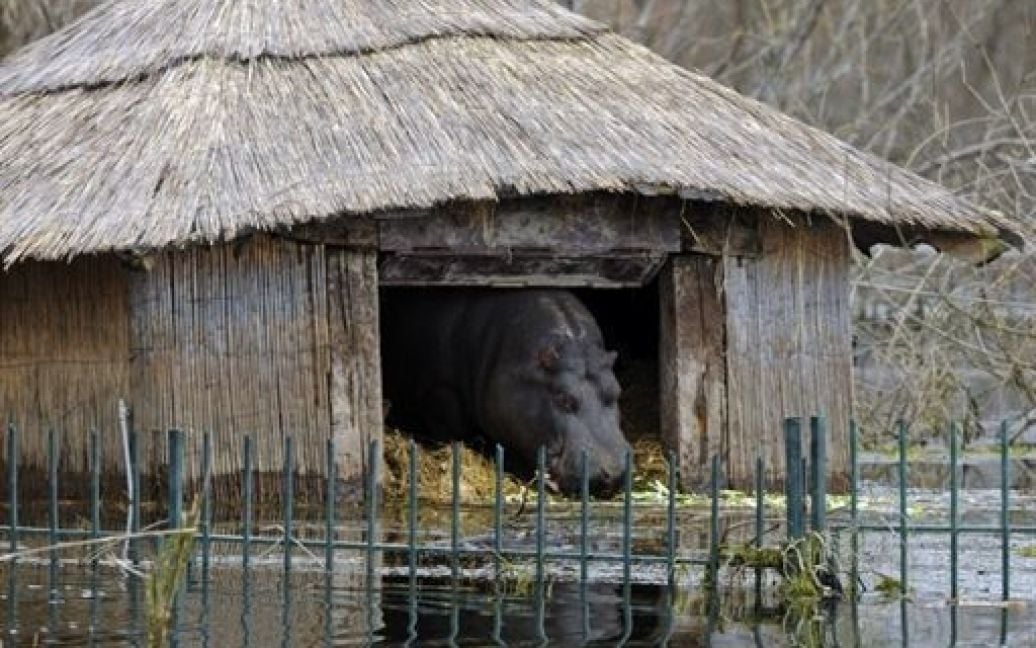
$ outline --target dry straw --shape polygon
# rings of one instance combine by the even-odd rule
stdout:
[[[419,446],[417,463],[418,489],[421,498],[441,503],[450,502],[452,495],[452,450],[450,445],[436,446]],[[461,450],[460,500],[467,504],[484,504],[494,501],[496,472],[494,463],[484,455],[464,445]],[[409,436],[391,429],[385,431],[384,442],[385,480],[383,484],[386,500],[396,503],[405,501],[408,495],[409,477]],[[636,490],[649,490],[654,482],[667,483],[668,467],[664,448],[659,440],[643,438],[633,442],[634,486]],[[510,474],[505,474],[504,495],[510,501],[534,496],[534,485],[525,484]]]
[[[230,239],[249,231],[268,230],[341,215],[424,208],[455,200],[495,200],[505,196],[603,191],[676,191],[683,196],[857,217],[877,223],[972,233],[991,233],[1000,222],[938,186],[663,59],[548,0],[150,0],[106,2],[67,28],[24,49],[0,66],[0,251],[7,265],[24,258],[61,258],[112,249],[150,249]]]

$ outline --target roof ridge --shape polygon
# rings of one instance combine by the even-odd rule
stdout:
[[[459,32],[430,35],[380,48],[366,50],[332,51],[294,56],[266,53],[251,57],[220,56],[205,52],[181,57],[156,68],[143,71],[135,76],[85,83],[75,83],[36,90],[19,90],[15,84],[13,89],[5,87],[2,65],[0,65],[0,98],[10,98],[33,94],[47,95],[75,90],[92,91],[126,83],[141,82],[152,77],[199,61],[210,60],[243,65],[268,61],[301,62],[325,59],[347,59],[386,54],[436,41],[465,40],[491,40],[512,43],[567,43],[592,42],[602,35],[612,33],[609,28],[603,27],[599,31],[576,37],[565,36],[549,37],[540,36],[518,37],[503,37],[492,35]]]
[[[383,20],[392,10],[381,9],[349,17],[349,9],[408,4],[409,0],[377,0],[377,4],[360,0],[282,0],[279,11],[272,3],[259,10],[249,3],[214,0],[109,0],[60,30],[22,48],[0,62],[0,87],[7,96],[43,90],[97,86],[142,78],[185,62],[205,58],[247,61],[276,59],[297,60],[327,56],[363,56],[442,38],[470,36],[518,41],[560,41],[592,38],[611,30],[605,25],[566,10],[550,0],[426,0],[419,11],[403,11]],[[296,20],[285,5],[295,5],[310,11]],[[188,11],[191,6],[209,7],[209,11]],[[170,17],[162,12],[174,8],[180,12]]]

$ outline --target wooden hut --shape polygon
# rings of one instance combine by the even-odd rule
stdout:
[[[382,432],[378,329],[379,285],[561,285],[603,288],[641,286],[658,277],[661,435],[678,453],[684,479],[696,482],[709,455],[721,453],[734,484],[746,483],[756,453],[763,451],[774,479],[782,474],[781,417],[823,412],[831,419],[832,469],[844,471],[846,423],[852,410],[849,279],[850,244],[926,240],[937,246],[997,236],[1004,223],[935,185],[682,68],[547,0],[436,0],[414,3],[373,0],[308,0],[290,3],[237,0],[157,0],[105,3],[68,27],[14,54],[0,68],[0,411],[19,423],[25,465],[43,464],[46,429],[59,429],[70,473],[86,466],[85,431],[101,429],[106,470],[121,471],[122,451],[115,416],[119,398],[131,404],[137,429],[152,434],[170,427],[212,432],[220,469],[237,470],[242,434],[254,435],[259,469],[278,470],[283,437],[293,435],[300,471],[322,471],[325,438],[335,438],[341,476],[362,474],[364,448]]]

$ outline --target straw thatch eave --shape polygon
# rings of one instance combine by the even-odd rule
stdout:
[[[677,66],[546,2],[464,0],[483,11],[480,26],[413,19],[426,29],[402,28],[379,40],[322,36],[292,50],[265,36],[245,48],[245,29],[227,36],[220,50],[217,30],[178,50],[150,46],[136,62],[107,48],[117,25],[142,28],[143,16],[121,22],[111,7],[150,3],[111,3],[17,57],[0,70],[0,224],[0,248],[8,264],[23,258],[58,258],[105,250],[144,249],[231,239],[245,232],[277,229],[338,215],[427,208],[453,201],[497,200],[501,197],[603,191],[666,190],[733,203],[849,217],[891,226],[984,235],[1004,224],[940,187]],[[307,7],[367,5],[357,0],[291,0]],[[164,1],[163,5],[257,7],[255,3]]]

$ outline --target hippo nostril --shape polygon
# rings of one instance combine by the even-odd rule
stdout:
[[[592,492],[597,495],[606,497],[614,495],[623,489],[625,478],[625,472],[620,470],[617,474],[602,470],[592,479],[590,484]]]

